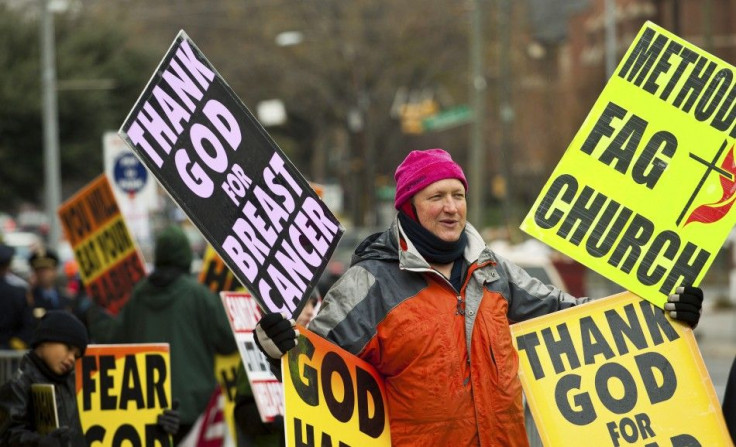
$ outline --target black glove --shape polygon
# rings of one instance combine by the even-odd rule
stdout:
[[[669,295],[667,302],[665,303],[664,310],[667,311],[672,318],[689,324],[691,328],[695,328],[699,321],[702,310],[703,293],[701,288],[690,286],[683,286],[677,288],[674,294]]]
[[[68,447],[71,442],[71,429],[67,426],[61,426],[41,438],[38,443],[38,447]]]
[[[161,427],[167,434],[173,435],[177,433],[179,429],[180,423],[180,415],[178,410],[179,404],[178,400],[174,399],[172,402],[172,409],[165,409],[162,413],[158,415],[157,420],[157,425]]]
[[[271,428],[274,433],[284,433],[284,419],[283,415],[279,414],[278,414],[274,416],[274,418],[269,424]]]
[[[256,325],[254,341],[260,350],[269,358],[274,360],[279,359],[288,351],[297,345],[299,332],[294,328],[296,322],[292,319],[286,319],[281,313],[271,313],[264,316]]]

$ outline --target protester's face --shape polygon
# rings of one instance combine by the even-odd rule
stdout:
[[[296,320],[296,323],[305,326],[312,320],[314,316],[315,304],[314,300],[310,299],[305,306]]]
[[[81,356],[81,351],[77,347],[58,342],[42,342],[36,349],[37,354],[55,374],[63,375],[73,370],[75,364],[75,360]]]
[[[444,241],[453,242],[459,239],[466,224],[466,200],[464,187],[460,180],[454,179],[444,179],[431,184],[417,193],[413,198],[418,220],[422,226],[436,236]]]
[[[45,267],[41,268],[37,268],[35,271],[37,282],[41,287],[50,287],[54,285],[56,281],[57,274],[55,268]]]

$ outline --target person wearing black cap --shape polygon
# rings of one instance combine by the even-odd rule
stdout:
[[[87,444],[80,420],[77,406],[74,368],[77,359],[83,356],[89,341],[87,329],[77,317],[66,311],[51,310],[45,313],[35,330],[31,343],[32,350],[23,357],[19,368],[11,379],[0,388],[0,445],[36,447],[86,447]],[[35,424],[35,415],[32,406],[32,384],[53,384],[55,393],[59,427],[47,434],[40,434]],[[158,416],[157,424],[171,436],[178,431],[179,415],[175,409],[168,409]]]
[[[26,289],[8,280],[8,274],[14,251],[10,246],[0,243],[0,349],[25,349],[30,341],[34,324],[26,293]]]
[[[84,354],[88,341],[87,331],[83,324],[72,314],[62,311],[48,311],[40,321],[31,341],[32,350],[23,357],[19,368],[12,378],[0,388],[0,445],[15,445],[47,447],[63,446],[84,447],[86,443],[79,418],[76,400],[74,367],[76,359]],[[45,436],[37,431],[32,406],[31,386],[37,383],[52,384],[55,390],[59,427]]]
[[[55,252],[41,247],[33,252],[29,258],[29,263],[33,272],[32,282],[33,286],[31,290],[33,302],[33,315],[37,318],[41,318],[47,310],[63,310],[72,311],[74,306],[73,300],[64,292],[57,282],[58,278],[58,271],[59,259]]]

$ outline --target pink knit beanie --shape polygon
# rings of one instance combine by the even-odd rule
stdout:
[[[437,181],[447,179],[457,179],[461,181],[467,191],[467,182],[461,167],[453,161],[449,153],[441,149],[412,150],[397,168],[395,174],[396,187],[395,206],[397,210],[415,194],[429,185]]]

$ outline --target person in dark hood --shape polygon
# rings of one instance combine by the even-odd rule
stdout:
[[[104,343],[148,343],[165,342],[170,344],[172,398],[180,403],[181,426],[174,439],[175,446],[189,432],[198,417],[205,409],[212,393],[217,385],[214,370],[214,354],[230,354],[236,351],[237,347],[224,309],[217,296],[189,274],[193,255],[189,242],[184,232],[178,226],[170,226],[158,233],[155,242],[153,272],[135,286],[130,298],[117,317],[113,318],[103,313],[99,307],[89,314],[88,321],[93,340]]]

